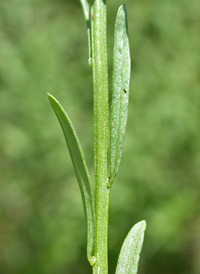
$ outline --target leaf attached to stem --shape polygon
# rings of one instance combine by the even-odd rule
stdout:
[[[131,65],[129,43],[128,34],[127,17],[126,10],[123,4],[119,9],[117,14],[115,26],[114,42],[113,65],[112,93],[111,115],[110,130],[110,151],[109,155],[110,173],[110,178],[109,186],[110,188],[118,172],[119,167],[121,159],[123,146],[126,127],[128,114],[129,89],[130,77]]]
[[[72,161],[81,192],[85,211],[87,220],[88,245],[87,249],[88,251],[88,259],[91,264],[95,263],[94,262],[94,256],[93,258],[94,250],[95,224],[95,215],[94,204],[91,185],[90,178],[87,166],[85,161],[83,152],[77,135],[72,123],[63,108],[60,104],[52,95],[48,94],[49,100],[52,107],[58,119],[63,131]]]

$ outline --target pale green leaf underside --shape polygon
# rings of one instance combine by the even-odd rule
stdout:
[[[130,56],[129,41],[128,36],[127,17],[125,7],[123,4],[119,9],[117,15],[115,25],[114,43],[113,64],[112,94],[111,115],[111,120],[110,149],[109,158],[110,166],[110,183],[111,185],[118,171],[121,159],[123,146],[126,127],[128,114],[129,89],[131,65]]]
[[[116,274],[137,274],[138,267],[140,255],[140,253],[142,249],[144,237],[144,233],[146,228],[146,222],[142,221],[133,226],[133,227],[128,234],[122,246],[118,260],[116,271]]]
[[[86,212],[88,232],[88,258],[91,262],[93,253],[94,243],[94,208],[92,198],[92,193],[89,173],[86,164],[81,146],[78,138],[72,123],[63,108],[60,104],[52,95],[48,94],[49,100],[62,128],[66,141],[72,161],[81,192],[85,211]]]

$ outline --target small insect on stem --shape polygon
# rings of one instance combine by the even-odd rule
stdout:
[[[94,20],[94,13],[92,11],[91,16],[92,20]]]

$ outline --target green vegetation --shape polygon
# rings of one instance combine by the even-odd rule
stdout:
[[[131,71],[130,62],[131,64],[128,34],[128,28],[126,10],[124,5],[120,6],[116,18],[113,60],[112,99],[110,126],[109,125],[108,84],[107,43],[107,35],[106,2],[101,0],[94,0],[91,6],[84,0],[81,1],[88,29],[89,64],[92,66],[93,78],[94,100],[94,154],[95,182],[92,186],[89,173],[79,139],[73,125],[65,111],[58,101],[52,95],[48,95],[52,107],[57,117],[63,131],[77,178],[82,196],[87,224],[87,236],[88,240],[87,249],[87,254],[88,260],[92,267],[94,274],[108,274],[108,222],[109,200],[109,191],[113,183],[118,171],[121,159],[128,112],[129,91],[130,75]],[[124,242],[120,253],[116,272],[123,274],[137,274],[140,253],[142,248],[146,223],[143,221],[134,226]],[[108,173],[108,166],[110,170]]]
[[[0,183],[0,273],[10,274],[77,273],[92,273],[86,257],[86,228],[79,190],[73,170],[70,157],[64,148],[65,142],[55,116],[49,106],[46,97],[47,92],[54,94],[64,106],[73,122],[83,148],[90,173],[93,179],[93,145],[92,92],[91,69],[87,64],[86,56],[88,51],[84,20],[79,1],[22,0],[16,1],[0,1],[0,109]],[[199,234],[200,229],[199,206],[200,157],[199,136],[200,95],[199,64],[199,0],[185,1],[138,1],[126,0],[129,19],[129,35],[132,58],[132,72],[130,88],[129,116],[122,161],[110,198],[109,255],[109,273],[115,273],[116,263],[122,243],[131,226],[142,219],[146,219],[148,226],[139,269],[139,273],[168,274],[183,273],[200,274],[200,257]],[[112,61],[114,22],[121,0],[109,0],[108,5],[108,54],[109,74],[112,74]]]

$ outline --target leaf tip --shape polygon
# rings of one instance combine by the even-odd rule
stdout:
[[[52,107],[54,108],[54,105],[59,105],[59,103],[55,97],[49,93],[47,93],[49,101]]]
[[[147,225],[145,220],[141,220],[143,221],[140,221],[137,225],[144,228],[145,230]]]
[[[145,220],[143,220],[139,222],[135,225],[135,230],[139,230],[143,232],[144,235],[147,225]]]
[[[51,94],[47,92],[47,97],[48,95],[49,100],[55,99]]]
[[[118,8],[118,13],[126,14],[126,6],[127,5],[123,4],[119,6],[121,7]]]

